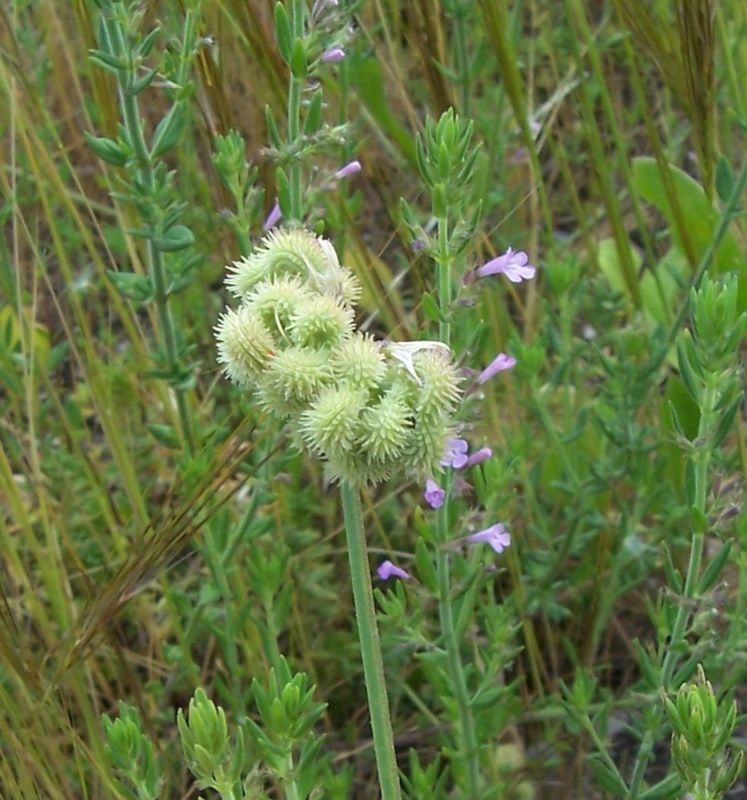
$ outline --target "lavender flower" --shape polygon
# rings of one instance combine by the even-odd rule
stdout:
[[[498,554],[502,553],[511,543],[511,536],[506,530],[503,524],[498,523],[488,528],[473,534],[467,537],[467,541],[472,544],[483,543],[487,543]]]
[[[516,358],[500,352],[493,360],[478,376],[476,380],[480,386],[499,372],[513,368],[517,362]]]
[[[276,200],[273,206],[263,224],[263,230],[265,233],[279,223],[282,218],[282,212],[279,205],[279,202]]]
[[[466,440],[459,438],[452,437],[447,440],[445,451],[440,463],[443,467],[452,467],[455,469],[460,469],[466,465],[468,461],[468,456],[467,454],[469,446]]]
[[[345,52],[343,48],[339,47],[335,47],[324,52],[321,57],[322,63],[333,63],[341,61],[345,58]]]
[[[427,479],[424,494],[424,498],[429,505],[434,509],[438,509],[443,505],[445,498],[445,491],[431,478]]]
[[[491,447],[483,447],[468,457],[465,466],[468,467],[474,466],[492,457],[493,453]]]
[[[513,283],[520,283],[524,280],[530,279],[534,277],[536,270],[534,266],[528,263],[528,255],[523,251],[514,251],[509,247],[507,251],[502,255],[491,260],[477,270],[477,276],[483,277],[495,274],[502,273]]]
[[[410,573],[403,569],[397,566],[391,560],[385,560],[377,567],[377,575],[380,580],[385,581],[393,577],[398,579],[407,580],[411,578]]]
[[[341,167],[335,174],[335,178],[342,179],[350,176],[356,174],[361,171],[362,167],[358,160],[354,160]]]

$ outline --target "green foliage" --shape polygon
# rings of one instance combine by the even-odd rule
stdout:
[[[368,546],[357,564],[373,581],[402,790],[408,798],[527,798],[543,796],[654,798],[725,796],[740,769],[744,722],[735,706],[747,656],[742,355],[747,299],[744,256],[746,7],[736,0],[669,4],[442,0],[421,4],[285,0],[275,5],[229,1],[61,3],[10,3],[0,34],[2,240],[0,244],[0,731],[0,796],[18,798],[126,797],[380,798],[339,503],[316,458],[351,453],[382,478],[427,455],[430,475],[449,499],[436,511],[423,502],[423,485],[402,480],[367,487],[361,496]],[[442,432],[410,448],[419,420],[450,399],[456,374],[440,357],[436,339],[449,343],[465,397],[452,416],[473,453],[489,445],[493,456],[472,466],[441,471]],[[274,237],[305,227],[318,237],[315,247],[289,248],[270,265],[261,227],[276,198],[281,215]],[[510,247],[525,250],[538,275],[527,285],[475,270]],[[230,358],[239,387],[221,376],[212,331],[216,325],[242,329]],[[501,522],[512,544],[500,553],[467,537]],[[479,385],[472,380],[503,351],[518,360],[515,368]],[[235,311],[222,315],[224,264],[231,264]],[[386,558],[411,577],[377,582],[375,569]],[[294,405],[292,431],[279,421],[283,403]],[[274,358],[278,378],[255,391]]]
[[[154,800],[160,796],[162,787],[162,780],[157,773],[152,743],[148,737],[143,734],[139,715],[136,709],[120,701],[119,706],[119,717],[113,720],[105,715],[103,719],[108,751],[113,767],[134,787],[134,791],[128,791],[126,787],[121,787],[127,792],[127,796],[141,800]]]
[[[705,678],[703,670],[699,666],[697,682],[681,686],[674,700],[664,697],[666,708],[672,727],[672,757],[683,784],[696,800],[720,800],[732,786],[740,774],[743,756],[743,751],[734,752],[728,746],[735,729],[737,714],[736,702],[728,696],[717,701],[713,688]]]

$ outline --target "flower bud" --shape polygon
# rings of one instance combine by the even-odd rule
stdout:
[[[254,382],[273,356],[275,349],[272,337],[260,318],[246,305],[236,311],[229,309],[221,316],[215,328],[218,347],[218,362],[224,365],[224,371],[228,378],[240,385],[245,386]]]

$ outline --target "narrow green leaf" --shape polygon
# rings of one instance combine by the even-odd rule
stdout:
[[[268,136],[269,140],[273,147],[277,149],[281,147],[283,144],[279,131],[273,117],[272,112],[269,106],[265,106],[265,117]]]
[[[424,292],[421,296],[421,303],[424,312],[429,319],[434,322],[438,322],[442,320],[442,316],[435,300],[429,292]]]
[[[290,218],[291,214],[290,189],[289,179],[283,168],[279,167],[276,172],[276,183],[278,195],[278,201],[281,211],[286,219]]]
[[[710,590],[719,578],[724,567],[728,560],[731,550],[733,542],[731,539],[724,543],[716,554],[709,562],[700,580],[698,588],[698,592],[702,594]]]
[[[697,402],[699,397],[698,382],[691,362],[687,344],[685,340],[681,338],[677,342],[677,350],[678,364],[682,381],[693,399]]]
[[[422,538],[417,540],[415,551],[415,564],[418,578],[427,589],[435,595],[438,591],[438,582],[436,570],[432,560],[431,554],[425,541]]]
[[[668,547],[665,544],[663,548],[664,558],[664,564],[665,572],[669,586],[676,594],[682,594],[683,590],[683,583],[681,574],[674,565],[671,557],[671,553]]]
[[[293,43],[292,48],[290,64],[291,70],[293,74],[296,78],[303,78],[306,73],[306,53],[304,41],[300,38],[296,38]]]
[[[313,94],[308,106],[304,123],[304,133],[311,135],[316,133],[320,130],[322,123],[323,91],[319,88]]]
[[[120,144],[114,140],[104,137],[96,137],[87,132],[84,132],[85,141],[94,153],[105,162],[115,166],[123,166],[127,160],[127,152]]]
[[[728,161],[722,154],[717,164],[715,175],[715,186],[718,197],[722,202],[726,202],[731,195],[734,188],[734,176]]]
[[[721,415],[716,430],[713,435],[712,446],[715,448],[719,446],[732,429],[736,415],[741,406],[743,398],[742,392],[738,391],[735,396],[726,409]]]
[[[275,34],[276,40],[280,54],[286,64],[290,64],[292,51],[291,30],[290,23],[286,8],[282,2],[278,2],[275,7],[275,12],[274,16],[275,22]]]
[[[157,69],[151,69],[139,78],[133,81],[123,88],[124,93],[129,96],[136,96],[144,91],[153,81],[157,74]]]
[[[154,133],[151,151],[151,158],[156,158],[163,155],[171,149],[176,143],[183,129],[186,118],[185,108],[183,104],[177,103],[170,110],[159,123]]]
[[[137,53],[140,58],[146,58],[151,52],[160,33],[161,27],[157,26],[145,36],[136,49]]]
[[[173,427],[169,425],[155,424],[150,424],[145,426],[152,436],[161,444],[172,449],[179,449],[180,445],[179,439]]]
[[[618,772],[607,765],[598,754],[594,753],[588,757],[588,762],[596,780],[602,789],[618,797],[628,797],[628,788]]]

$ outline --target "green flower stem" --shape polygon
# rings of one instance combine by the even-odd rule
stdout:
[[[301,82],[296,76],[291,76],[290,81],[288,105],[288,136],[291,146],[298,141],[300,131]],[[302,216],[302,197],[301,166],[297,156],[294,156],[289,168],[290,198],[290,217],[295,220],[300,220]]]
[[[438,288],[440,317],[439,328],[439,338],[445,345],[450,346],[451,334],[450,309],[452,301],[451,268],[451,261],[448,250],[448,220],[444,218],[438,218]]]
[[[288,119],[287,124],[289,144],[291,148],[298,144],[301,129],[300,124],[301,97],[302,91],[302,80],[291,71],[288,101]],[[296,154],[291,162],[289,169],[290,199],[290,219],[301,220],[303,215],[302,200],[302,178],[300,162]],[[305,21],[305,0],[292,0],[291,15],[292,35],[294,39],[300,39],[304,37]]]
[[[437,567],[439,591],[439,616],[442,634],[447,651],[449,672],[458,708],[461,731],[460,743],[464,763],[467,771],[470,798],[479,798],[479,758],[474,723],[454,620],[450,588],[450,554],[442,547],[449,537],[449,516],[450,476],[447,476],[446,494],[442,505],[437,512],[438,538],[441,545],[437,553]],[[451,335],[450,311],[452,300],[452,287],[451,274],[452,260],[449,254],[449,242],[448,219],[438,218],[438,280],[440,317],[439,328],[439,339],[450,347]]]
[[[397,765],[379,637],[378,633],[359,491],[355,486],[343,482],[341,490],[352,584],[371,722],[382,800],[400,800],[401,796]]]
[[[178,353],[174,327],[166,289],[166,281],[162,254],[155,242],[160,233],[160,222],[151,206],[145,221],[150,226],[152,235],[148,238],[146,251],[149,274],[154,288],[154,299],[157,311],[159,331],[165,348],[167,367],[170,373],[175,373],[178,365]],[[126,77],[120,71],[117,75],[119,95],[124,125],[138,165],[138,177],[148,194],[152,194],[155,188],[151,156],[146,141],[136,96],[129,93],[127,83],[136,76],[131,71]],[[191,419],[184,391],[175,388],[177,407],[183,437],[189,452],[193,452],[194,440]],[[127,59],[127,46],[120,23],[111,18],[104,17],[107,33],[120,58]]]
[[[467,796],[473,800],[480,798],[479,756],[473,719],[454,620],[453,609],[450,593],[450,557],[447,551],[439,549],[437,560],[437,567],[439,594],[439,617],[446,648],[451,682],[458,708],[461,731],[459,743],[462,751],[463,761],[466,768],[469,790]],[[446,501],[439,511],[439,523],[446,516],[441,513],[447,506]]]
[[[715,421],[716,413],[715,409],[719,396],[718,389],[711,384],[704,388],[697,439],[704,442],[700,451],[695,453],[694,476],[694,508],[704,516],[706,512],[707,482],[711,450],[709,441]],[[677,647],[683,638],[690,615],[689,604],[681,604],[678,609],[668,649],[663,663],[661,680],[664,687],[668,687],[672,677]],[[695,531],[692,539],[684,589],[684,599],[689,600],[695,596],[697,582],[700,575],[705,535],[704,531]]]
[[[697,438],[704,441],[703,449],[696,455],[695,470],[695,488],[694,507],[704,515],[706,511],[707,479],[711,452],[708,440],[714,423],[715,407],[718,400],[718,391],[716,387],[706,386],[702,396],[701,413]],[[678,608],[668,647],[662,665],[661,686],[668,689],[673,677],[678,647],[685,634],[690,615],[689,606],[683,602]],[[703,531],[695,531],[692,539],[683,594],[686,601],[695,597],[697,581],[700,575],[705,535]],[[652,750],[649,740],[644,739],[635,758],[633,775],[642,775],[649,760]]]
[[[296,779],[293,777],[295,773],[295,766],[292,753],[290,753],[287,758],[286,770],[282,782],[286,800],[300,800],[301,796]]]

